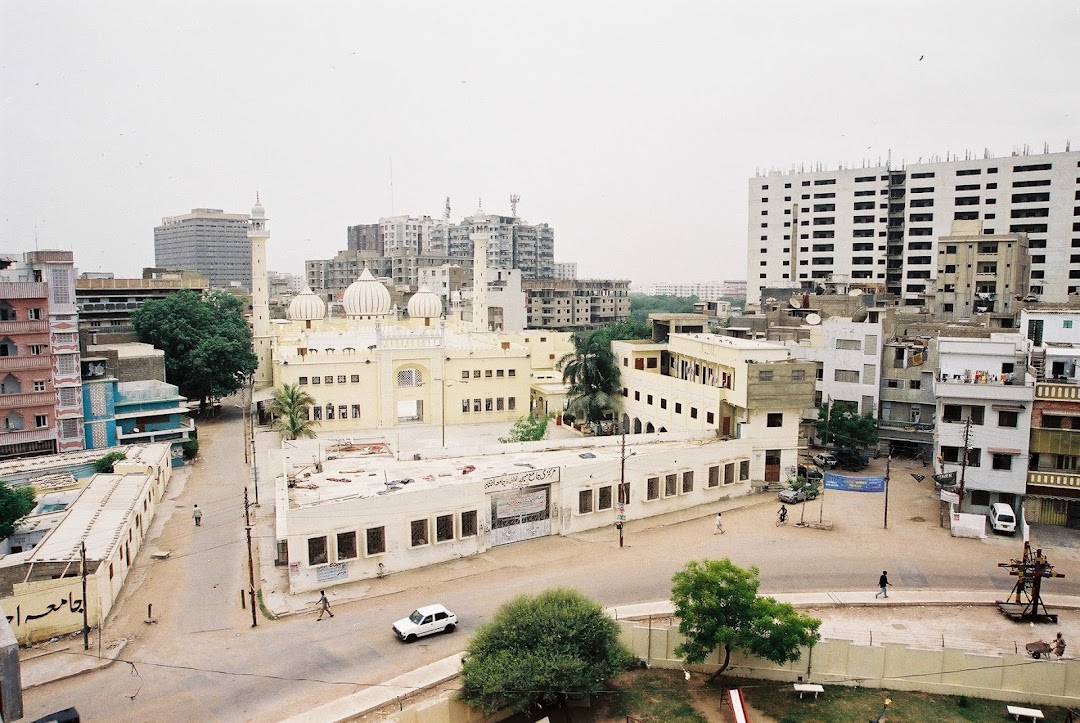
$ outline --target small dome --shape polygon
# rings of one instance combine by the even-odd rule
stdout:
[[[260,219],[265,220],[266,217],[264,208],[261,204],[257,196],[256,204],[252,208],[250,216],[253,219]]]
[[[441,316],[443,311],[442,302],[438,295],[428,289],[426,285],[422,285],[418,291],[413,295],[408,304],[407,309],[409,316],[415,318],[433,318]]]
[[[326,310],[326,303],[308,287],[305,287],[302,293],[296,296],[290,303],[287,314],[287,319],[295,321],[310,321],[324,318]]]
[[[351,284],[347,289],[343,298],[343,305],[347,316],[379,316],[388,314],[391,306],[391,297],[389,291],[373,277],[369,269],[365,268],[359,279]]]

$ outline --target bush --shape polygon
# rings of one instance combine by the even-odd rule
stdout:
[[[94,468],[95,472],[105,474],[113,472],[115,463],[126,459],[126,453],[117,451],[108,454],[100,458],[94,462]]]
[[[184,459],[189,461],[194,459],[197,457],[199,449],[199,443],[197,439],[192,438],[185,441],[182,445]]]

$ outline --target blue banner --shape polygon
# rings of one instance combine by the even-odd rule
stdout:
[[[824,489],[843,491],[870,492],[883,492],[885,485],[885,477],[861,477],[849,476],[832,473],[824,473]]]

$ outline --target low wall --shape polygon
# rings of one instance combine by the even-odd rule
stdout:
[[[914,649],[900,644],[864,646],[841,640],[823,640],[811,649],[804,649],[800,660],[782,666],[748,655],[732,653],[729,669],[733,675],[784,681],[869,687],[977,697],[1004,701],[1066,706],[1080,699],[1080,660],[1037,660],[1021,655],[980,655],[951,649],[933,650]],[[702,665],[687,666],[673,652],[682,639],[676,626],[648,626],[634,621],[619,621],[622,638],[635,654],[655,667],[694,670],[711,673],[719,667],[721,654],[717,651]]]
[[[488,715],[463,703],[456,698],[456,693],[445,693],[439,698],[416,705],[406,709],[387,719],[393,723],[496,723],[510,717],[512,713],[503,711]]]

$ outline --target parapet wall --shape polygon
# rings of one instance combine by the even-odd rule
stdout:
[[[823,640],[811,649],[804,649],[799,661],[782,666],[748,655],[733,652],[728,670],[734,675],[783,681],[858,686],[986,698],[1010,702],[1066,706],[1080,700],[1080,660],[1037,660],[1021,655],[982,655],[948,649],[928,650],[887,643],[881,646],[864,646],[841,640]],[[694,670],[711,673],[720,666],[720,651],[714,652],[706,663],[688,667],[673,651],[682,639],[676,626],[644,624],[632,621],[619,621],[623,640],[637,656],[655,667]]]

